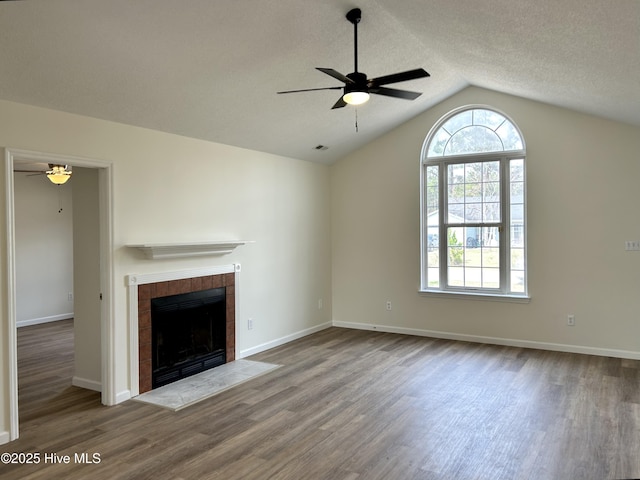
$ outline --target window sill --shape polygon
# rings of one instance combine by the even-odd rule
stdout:
[[[462,299],[469,300],[477,300],[501,302],[512,303],[521,303],[525,304],[530,302],[531,298],[527,295],[513,295],[492,294],[481,292],[471,292],[445,291],[441,290],[420,290],[419,293],[422,296],[436,298]]]

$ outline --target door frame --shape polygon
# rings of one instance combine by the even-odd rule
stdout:
[[[113,314],[114,291],[113,236],[113,164],[103,160],[9,148],[5,148],[4,155],[5,162],[6,228],[6,283],[7,304],[6,308],[7,318],[2,335],[7,338],[7,351],[9,390],[9,410],[10,420],[9,431],[10,441],[17,439],[19,435],[16,304],[15,249],[15,219],[13,171],[15,162],[28,162],[51,163],[98,169],[100,241],[100,279],[102,292],[101,315],[101,402],[105,405],[116,405],[115,374],[115,320]]]

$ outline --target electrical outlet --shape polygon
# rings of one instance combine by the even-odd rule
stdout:
[[[568,315],[567,316],[567,325],[570,326],[575,326],[575,315],[571,314],[570,314]]]
[[[247,324],[248,330],[252,330],[254,327],[254,322],[252,318],[248,318],[248,320]]]
[[[386,304],[386,308],[388,311],[392,310],[392,305],[391,301],[387,301]]]
[[[68,301],[73,301],[73,294],[74,293],[70,292],[68,294]]]
[[[636,240],[628,240],[626,241],[625,242],[625,250],[628,251],[640,251],[640,241]]]
[[[318,308],[319,310],[323,309],[323,299],[318,299]]]

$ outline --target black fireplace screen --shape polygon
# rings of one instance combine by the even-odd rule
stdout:
[[[152,389],[222,364],[226,363],[226,304],[225,287],[151,299],[152,340]]]

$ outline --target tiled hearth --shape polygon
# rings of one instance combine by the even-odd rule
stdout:
[[[215,288],[225,287],[226,301],[226,363],[235,361],[236,346],[235,340],[236,294],[236,274],[239,270],[239,264],[213,269],[213,274],[204,274],[200,271],[194,271],[184,272],[185,278],[181,278],[181,272],[168,272],[167,274],[133,275],[127,276],[130,289],[130,307],[132,342],[137,339],[137,349],[133,344],[131,348],[133,361],[137,360],[137,369],[132,365],[132,380],[138,377],[138,393],[133,387],[133,396],[152,390],[152,372],[151,299]],[[137,310],[133,303],[136,301],[137,296]]]
[[[137,396],[136,400],[156,405],[176,411],[213,396],[245,382],[254,379],[279,367],[278,365],[240,359],[174,382]]]

